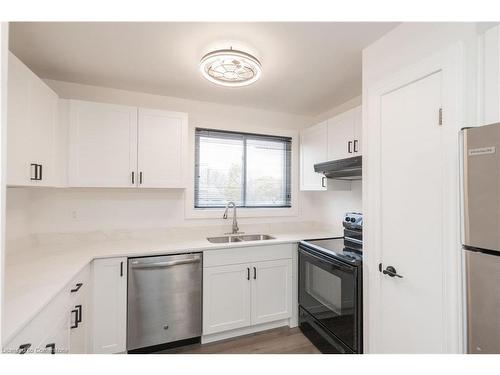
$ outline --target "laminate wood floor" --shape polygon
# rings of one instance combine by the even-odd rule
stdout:
[[[266,331],[235,338],[207,344],[196,344],[168,350],[157,352],[159,354],[320,354],[319,350],[303,335],[299,328],[283,327]]]

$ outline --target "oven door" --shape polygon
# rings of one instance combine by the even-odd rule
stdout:
[[[361,293],[359,289],[361,280],[358,276],[358,268],[330,258],[321,256],[321,254],[307,248],[299,246],[299,305],[310,314],[329,331],[335,335],[342,343],[357,353],[361,353]]]

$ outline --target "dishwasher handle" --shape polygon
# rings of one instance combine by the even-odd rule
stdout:
[[[168,261],[152,263],[145,263],[143,264],[132,262],[132,268],[134,269],[138,269],[161,268],[165,268],[180,265],[198,263],[201,261],[201,257],[196,257],[198,258],[193,258],[180,260]]]

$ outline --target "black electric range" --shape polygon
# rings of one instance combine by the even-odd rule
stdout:
[[[339,237],[307,240],[299,242],[299,321],[302,332],[324,353],[363,353],[362,334],[362,215],[358,213],[347,213],[343,220],[344,232],[344,237]]]

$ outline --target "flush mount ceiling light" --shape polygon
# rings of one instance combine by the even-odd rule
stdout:
[[[262,68],[258,59],[248,53],[230,48],[231,49],[225,49],[213,51],[202,57],[200,64],[200,71],[206,79],[216,84],[224,86],[234,87],[250,85],[258,80],[261,76]]]

